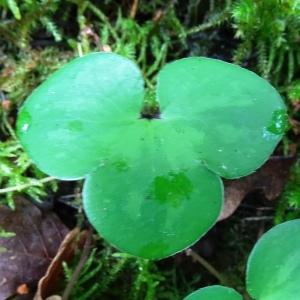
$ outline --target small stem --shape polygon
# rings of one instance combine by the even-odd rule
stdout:
[[[117,33],[115,29],[114,29],[106,15],[96,6],[90,2],[88,2],[88,7],[101,21],[105,23],[112,35],[115,40],[115,41],[119,41],[119,38]]]
[[[187,249],[185,252],[187,256],[191,256],[192,258],[198,262],[210,273],[216,278],[218,279],[221,284],[226,284],[227,281],[226,280],[224,276],[218,271],[207,261],[206,260],[191,249]]]
[[[45,178],[38,180],[38,181],[26,184],[23,184],[15,186],[5,188],[1,189],[0,190],[0,194],[3,194],[11,192],[23,190],[33,186],[38,186],[45,183],[55,180],[57,178],[51,177],[45,177]]]
[[[68,300],[75,284],[79,277],[80,273],[86,262],[88,258],[91,251],[92,239],[92,231],[90,228],[87,233],[87,237],[85,242],[81,257],[79,262],[75,269],[73,274],[64,291],[62,298],[62,300]]]
[[[130,18],[135,19],[135,17],[137,12],[139,0],[133,0],[133,1],[130,12]]]
[[[150,89],[146,91],[146,92],[142,109],[141,114],[141,118],[150,119],[156,119],[160,117],[159,105],[156,99],[156,95],[154,91]]]
[[[78,56],[81,57],[83,56],[83,52],[81,43],[78,42],[77,44],[77,48]]]
[[[156,89],[155,88],[154,84],[146,77],[143,79],[145,79],[146,87],[147,87],[152,90]]]
[[[210,29],[220,24],[225,21],[228,16],[228,9],[225,9],[224,11],[216,15],[206,22],[194,27],[191,28],[184,34],[189,35],[194,34],[200,32]],[[181,33],[181,37],[183,37],[182,35]]]
[[[12,127],[8,120],[7,115],[7,113],[4,113],[3,116],[3,123],[8,131],[8,132],[14,140],[18,140],[17,136],[16,136],[15,132]]]

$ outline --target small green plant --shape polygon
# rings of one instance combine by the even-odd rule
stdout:
[[[31,198],[37,201],[41,201],[41,199],[47,195],[47,190],[56,190],[56,183],[52,177],[44,177],[43,173],[34,167],[27,154],[23,150],[18,140],[9,140],[4,142],[0,142],[0,184],[2,188],[0,190],[0,204],[8,204],[13,210],[15,206],[14,198],[15,194],[22,191]]]
[[[237,178],[253,172],[268,158],[281,138],[286,128],[286,109],[278,93],[270,84],[255,74],[240,67],[214,59],[195,57],[178,60],[165,66],[158,74],[156,94],[148,100],[141,73],[132,61],[113,53],[93,53],[74,60],[55,73],[30,95],[20,111],[17,123],[18,136],[29,155],[40,169],[54,177],[65,180],[86,179],[83,192],[83,201],[86,214],[97,231],[112,244],[121,250],[140,257],[156,259],[171,255],[193,244],[215,224],[223,204],[223,185],[220,177]]]
[[[172,284],[172,280],[170,280],[170,286],[166,285],[167,280],[164,273],[156,267],[155,262],[141,258],[137,258],[124,253],[115,252],[109,245],[105,245],[101,250],[99,247],[93,249],[90,254],[79,274],[78,280],[73,281],[74,273],[78,264],[79,257],[75,256],[72,262],[68,264],[63,264],[66,283],[72,282],[70,299],[76,299],[80,300],[89,299],[127,299],[134,300],[143,299],[147,300],[160,299],[174,299],[178,300],[182,298],[177,295],[178,291]],[[120,295],[120,290],[123,293]]]
[[[101,49],[110,48],[115,53],[119,54],[137,62],[145,76],[146,83],[151,86],[153,83],[153,79],[160,67],[165,64],[167,57],[175,57],[181,54],[186,47],[186,41],[178,36],[185,36],[185,29],[176,14],[174,4],[165,5],[166,7],[150,20],[139,22],[131,16],[127,17],[125,12],[120,9],[117,14],[113,17],[108,18],[106,14],[96,5],[89,1],[75,1],[77,6],[77,17],[80,30],[79,35],[79,42],[73,39],[68,40],[71,47],[75,49],[79,47],[84,55],[96,49]],[[140,10],[146,12],[152,5],[148,2],[144,3],[140,2]],[[95,26],[91,27],[90,23],[91,15],[96,19]]]
[[[292,168],[289,180],[286,185],[277,207],[275,217],[275,223],[279,224],[287,220],[291,220],[300,217],[300,166],[298,161]]]
[[[299,299],[300,291],[300,287],[299,283],[300,277],[300,255],[299,251],[300,243],[300,220],[293,220],[277,225],[262,236],[253,249],[249,257],[247,266],[246,277],[247,290],[253,299],[258,300],[282,300],[284,299],[295,300]],[[232,289],[220,286],[213,286],[200,289],[187,296],[184,300],[242,300],[242,296]]]
[[[0,38],[4,37],[6,43],[10,43],[16,46],[24,49],[29,46],[29,43],[32,32],[36,31],[40,26],[52,35],[55,41],[61,41],[62,37],[60,32],[52,19],[52,15],[57,11],[61,3],[56,0],[32,0],[28,1],[8,0],[0,0],[0,10],[2,13],[2,17],[6,21],[0,24]]]
[[[83,267],[76,282],[76,284],[72,287],[71,298],[72,299],[84,300],[93,299],[100,295],[107,290],[110,284],[115,281],[122,271],[126,265],[128,258],[126,257],[115,258],[114,255],[101,255],[101,256],[97,253],[97,249],[93,249]],[[63,265],[65,277],[67,282],[72,281],[72,276],[75,269],[65,263]],[[98,280],[101,276],[101,281]]]
[[[40,50],[28,49],[30,50],[21,54],[17,59],[10,55],[6,57],[3,68],[0,75],[0,82],[1,90],[6,93],[10,101],[10,110],[11,110],[20,105],[21,101],[29,95],[36,86],[42,82],[52,73],[73,57],[72,53],[68,52],[62,52],[55,48],[51,47]],[[3,113],[0,109],[0,117]]]
[[[300,11],[300,0],[270,0],[266,1],[250,0],[240,0],[235,2],[232,11],[234,26],[236,29],[236,37],[241,38],[241,42],[235,54],[235,61],[238,63],[253,56],[257,59],[258,70],[263,77],[271,79],[275,84],[286,84],[291,82],[295,75],[297,69],[300,65],[299,39],[300,21],[299,17]]]

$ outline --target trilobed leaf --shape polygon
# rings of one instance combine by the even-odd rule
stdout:
[[[160,107],[160,116],[151,120],[140,118],[144,95],[143,79],[140,71],[131,61],[113,53],[94,53],[74,60],[56,72],[32,93],[21,108],[17,124],[18,136],[32,159],[44,172],[61,179],[73,179],[88,177],[84,189],[84,204],[87,215],[97,230],[109,241],[121,249],[143,257],[158,258],[170,255],[192,244],[216,222],[223,201],[222,186],[219,175],[228,178],[240,177],[254,171],[268,158],[280,139],[286,126],[286,113],[281,98],[271,85],[250,71],[218,60],[196,57],[179,60],[165,66],[159,74],[156,94]]]

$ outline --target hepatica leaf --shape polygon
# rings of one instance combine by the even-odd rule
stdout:
[[[163,160],[155,156],[159,153],[150,150],[145,152],[141,149],[138,158],[140,162],[139,166],[132,167],[121,161],[98,169],[86,178],[84,190],[84,205],[87,215],[91,222],[99,231],[102,236],[123,251],[142,257],[156,259],[168,256],[182,250],[196,241],[216,222],[222,206],[222,185],[219,177],[200,165],[189,169],[171,169],[167,172],[162,172],[161,167],[165,169]]]
[[[262,237],[257,243],[251,253],[248,261],[247,270],[247,289],[251,296],[256,300],[281,300],[285,299],[294,300],[298,300],[300,293],[300,245],[300,220],[292,220],[276,226],[266,233]]]
[[[200,289],[192,293],[183,299],[186,300],[242,300],[242,296],[233,289],[221,286],[212,286]]]
[[[285,107],[277,91],[267,82],[254,73],[235,65],[218,60],[206,58],[193,57],[179,60],[167,65],[158,76],[157,96],[159,100],[163,118],[168,119],[174,124],[178,124],[187,131],[196,130],[200,137],[193,142],[201,158],[209,168],[221,176],[227,178],[236,178],[247,175],[257,169],[270,155],[281,138],[287,126],[287,119]]]
[[[109,142],[115,129],[120,133],[123,125],[137,118],[143,99],[143,82],[139,69],[130,61],[117,55],[109,53],[94,53],[74,60],[56,72],[46,81],[34,91],[26,101],[20,112],[17,124],[18,134],[25,148],[38,167],[46,173],[62,179],[76,179],[84,176],[96,167],[104,157],[104,152],[110,150]]]
[[[144,95],[143,79],[139,70],[131,61],[112,53],[94,53],[74,60],[58,71],[32,93],[21,109],[17,124],[18,134],[23,145],[33,160],[44,172],[62,179],[72,179],[87,177],[84,189],[84,204],[87,215],[100,234],[117,247],[132,254],[150,258],[161,258],[181,250],[198,240],[216,221],[223,203],[223,188],[219,176],[230,178],[242,176],[254,171],[267,159],[282,136],[286,125],[286,112],[280,96],[267,82],[253,73],[241,68],[218,60],[203,58],[189,58],[176,61],[166,66],[158,76],[157,98],[160,106],[160,118],[146,119],[140,117]]]

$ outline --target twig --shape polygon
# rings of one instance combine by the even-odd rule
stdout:
[[[130,12],[130,18],[135,19],[136,14],[137,12],[139,1],[140,0],[133,0],[133,1]]]
[[[78,56],[81,57],[83,56],[83,52],[81,43],[78,42],[77,44],[77,48]]]
[[[47,177],[40,179],[35,182],[27,183],[28,184],[23,184],[15,186],[8,187],[6,188],[0,189],[0,194],[3,194],[16,191],[20,191],[28,188],[34,186],[39,186],[42,184],[55,180],[57,178],[51,177]]]
[[[256,222],[261,221],[267,221],[272,220],[275,218],[272,216],[257,216],[255,217],[247,217],[242,220],[243,221],[247,221],[251,222],[252,221]]]
[[[8,120],[7,115],[8,114],[4,112],[3,117],[3,123],[11,137],[15,140],[17,140],[17,136],[16,136],[15,132],[12,127]]]
[[[88,258],[91,251],[92,239],[92,232],[91,228],[90,228],[87,233],[87,237],[84,246],[80,260],[73,273],[72,276],[65,289],[62,298],[62,300],[68,300],[73,288],[79,277],[80,273],[86,262]]]
[[[88,2],[88,7],[94,14],[96,16],[103,22],[105,23],[112,35],[115,40],[115,41],[119,41],[119,39],[118,35],[116,31],[111,24],[108,19],[106,15],[95,5],[90,2]]]
[[[207,22],[191,28],[184,34],[189,35],[204,31],[212,28],[219,25],[225,21],[228,15],[228,10],[224,10],[224,11],[216,15],[209,20]],[[182,35],[181,33],[181,37],[183,37]]]
[[[191,249],[190,248],[185,251],[185,252],[187,256],[191,256],[192,258],[198,262],[208,271],[215,277],[218,279],[221,284],[226,284],[227,281],[225,277],[218,271],[207,261],[206,260]]]

